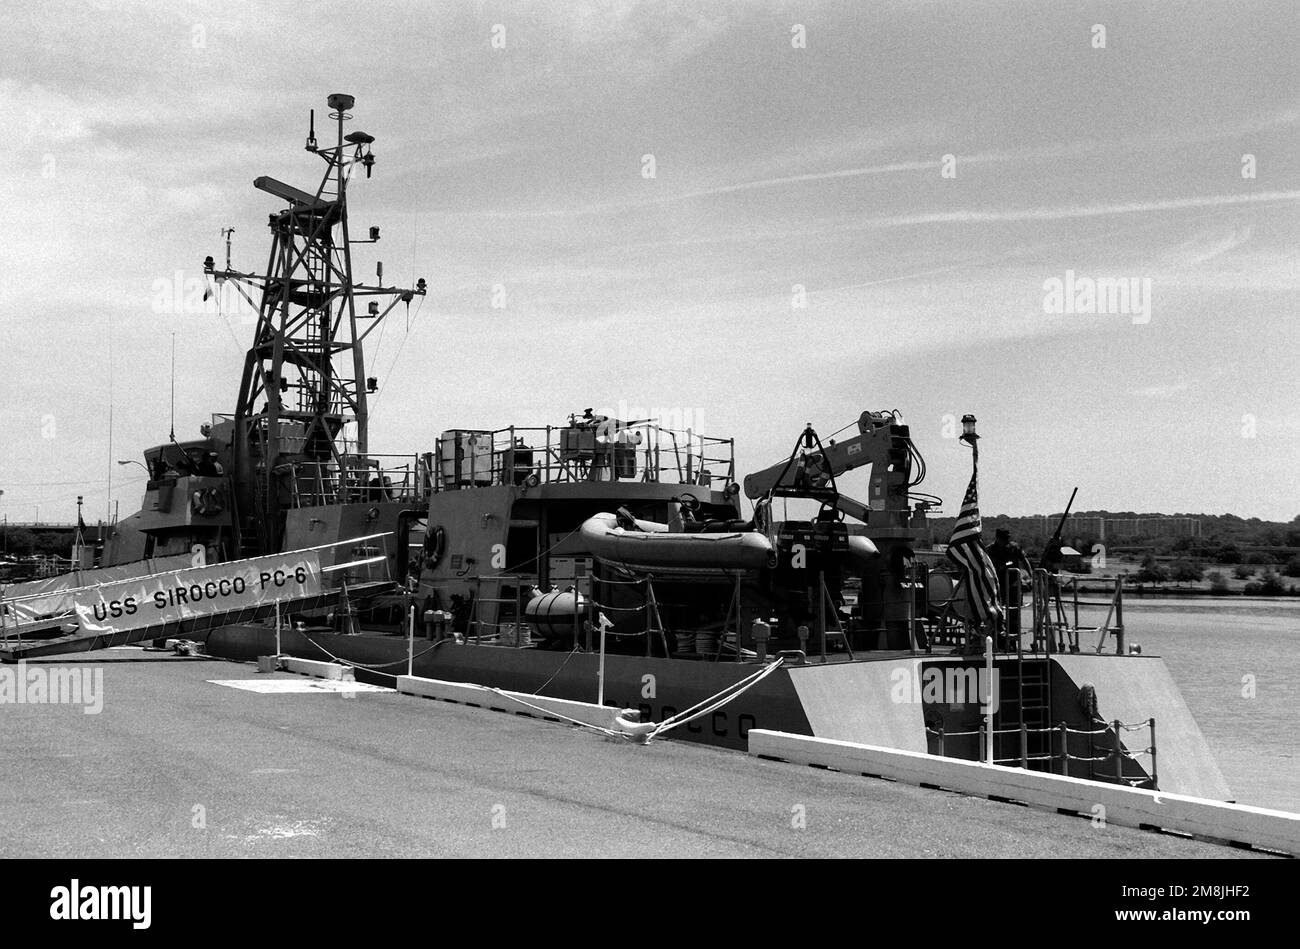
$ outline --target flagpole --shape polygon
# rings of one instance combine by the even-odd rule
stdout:
[[[413,677],[413,643],[415,622],[416,608],[414,602],[411,603],[409,615],[408,638],[408,668],[407,677]]]
[[[998,592],[996,571],[983,547],[981,536],[981,523],[978,506],[978,438],[975,415],[967,414],[962,417],[962,433],[959,440],[969,445],[973,455],[971,480],[949,543],[948,556],[956,562],[963,572],[968,586],[967,595],[973,614],[968,624],[967,652],[972,652],[977,642],[974,638],[992,619],[991,630],[995,636],[999,632],[1001,620],[1001,607]],[[978,628],[972,628],[974,620],[978,620]]]
[[[992,765],[994,761],[993,745],[994,741],[993,682],[993,636],[985,636],[986,668],[986,725],[985,729],[986,741],[986,764]]]
[[[975,427],[977,420],[973,414],[967,414],[962,417],[963,433],[960,440],[968,444],[973,452],[972,485],[976,483],[978,467],[978,442],[979,436],[976,432]],[[968,599],[975,596],[975,578],[968,570],[966,580],[968,586],[967,593]],[[991,735],[987,735],[991,722],[986,729],[986,742],[991,748]],[[991,647],[986,649],[991,657]]]
[[[610,622],[602,615],[600,619],[600,643],[598,677],[598,691],[597,704],[603,707],[604,703],[605,671],[606,645],[606,633]],[[647,639],[650,634],[647,630]]]

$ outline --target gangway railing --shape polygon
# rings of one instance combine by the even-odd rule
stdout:
[[[218,564],[187,567],[68,590],[75,602],[72,612],[42,620],[40,630],[5,627],[0,647],[0,661],[14,661],[29,656],[93,650],[241,623],[270,616],[280,605],[302,613],[341,604],[350,613],[350,601],[393,590],[387,545],[392,532],[343,539],[328,544]],[[327,563],[323,552],[350,546],[347,556]],[[74,623],[76,632],[49,636]],[[127,609],[127,596],[136,594],[135,609]],[[17,611],[6,607],[0,613],[17,616]],[[301,577],[293,576],[296,566],[303,566]],[[244,592],[261,583],[257,593]]]

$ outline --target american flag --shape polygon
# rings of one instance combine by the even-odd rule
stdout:
[[[967,594],[973,615],[982,625],[991,615],[1000,621],[1003,615],[996,572],[981,540],[982,523],[978,508],[977,485],[978,468],[976,464],[950,539],[946,555],[964,570],[967,581]]]

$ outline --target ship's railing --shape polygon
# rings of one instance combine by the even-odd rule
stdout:
[[[1054,574],[1042,569],[1034,570],[1029,589],[1022,588],[1020,569],[1009,567],[1000,588],[1006,592],[1005,614],[1006,618],[1005,648],[1020,655],[1027,648],[1036,654],[1080,653],[1080,634],[1098,634],[1095,653],[1102,654],[1108,636],[1115,636],[1115,654],[1125,655],[1125,629],[1123,619],[1123,578],[1116,576],[1109,596],[1103,600],[1080,599],[1080,582],[1097,582],[1092,578]],[[930,604],[930,614],[921,621],[932,644],[965,647],[973,636],[983,635],[957,608],[966,596],[964,586],[942,605]],[[1101,608],[1107,611],[1098,625],[1083,624],[1084,610],[1095,610],[1094,617],[1100,618]],[[1024,634],[1032,634],[1029,646],[1024,645]],[[954,571],[950,574],[955,578],[962,576]],[[1028,612],[1028,629],[1024,621]]]
[[[1117,719],[1109,722],[1097,718],[1093,723],[1101,727],[1081,729],[1072,728],[1062,721],[1053,726],[1032,729],[1022,722],[1018,726],[992,729],[996,748],[1005,745],[1005,738],[998,740],[998,736],[1018,736],[1018,754],[1012,757],[992,758],[992,763],[1025,769],[1050,770],[1063,775],[1071,774],[1071,762],[1086,762],[1088,779],[1129,785],[1154,790],[1158,789],[1156,738],[1156,721],[1154,717],[1134,723],[1125,723]],[[946,741],[955,738],[977,738],[978,760],[985,762],[990,732],[982,721],[978,729],[958,732],[946,731],[942,726],[926,728],[927,734],[937,739],[937,755],[944,756],[947,750]],[[1124,746],[1122,734],[1147,729],[1149,745],[1132,751]],[[1047,736],[1049,750],[1045,753],[1032,753],[1030,736]],[[1072,752],[1070,736],[1087,736],[1087,747],[1085,755]],[[1150,767],[1143,767],[1138,759],[1148,758]]]
[[[605,635],[616,638],[633,639],[644,637],[646,658],[651,656],[654,642],[661,645],[665,655],[671,654],[652,578],[614,579],[590,575],[574,578],[569,586],[576,593],[583,607],[573,613],[573,642],[579,645],[585,635],[585,650],[593,651],[593,631],[602,625],[594,619],[607,613],[627,626],[642,625],[641,629],[624,628],[618,631],[606,627]],[[466,638],[476,644],[530,645],[530,621],[525,614],[530,590],[539,589],[540,577],[536,573],[511,573],[470,576],[474,586],[467,612]],[[716,661],[729,643],[735,652],[736,631],[676,633],[679,654],[711,655]],[[636,606],[616,605],[602,600],[613,586],[635,589],[642,602]]]
[[[734,440],[698,434],[691,429],[675,430],[651,422],[621,423],[612,422],[539,427],[511,427],[490,431],[458,430],[444,433],[438,440],[432,462],[434,490],[449,490],[496,485],[516,485],[594,481],[632,481],[707,486],[735,481]]]
[[[49,579],[72,571],[79,563],[73,559],[50,554],[40,554],[33,557],[31,563],[37,579]]]
[[[295,475],[292,481],[292,507],[307,507],[332,504],[393,502],[416,503],[427,499],[430,489],[428,457],[419,455],[344,455],[342,466],[336,462],[303,462],[295,465]]]
[[[530,644],[531,637],[525,617],[526,591],[538,587],[540,580],[538,574],[518,573],[504,573],[492,575],[473,576],[474,587],[467,626],[467,638],[476,644],[494,644],[525,646]],[[504,596],[507,589],[512,591],[512,596]]]
[[[1125,654],[1125,633],[1123,619],[1123,577],[1115,576],[1110,596],[1104,600],[1080,600],[1080,583],[1085,579],[1078,576],[1061,576],[1038,568],[1033,576],[1033,627],[1035,652],[1040,648],[1048,652],[1080,652],[1080,633],[1098,634],[1095,652],[1101,655],[1108,636],[1115,636],[1115,654]],[[1081,625],[1081,608],[1093,609],[1098,616],[1102,608],[1106,609],[1105,618],[1096,626]]]
[[[657,595],[652,576],[601,577],[594,573],[586,577],[587,595],[587,619],[582,625],[586,638],[586,650],[592,651],[593,628],[599,629],[603,624],[595,619],[608,613],[624,627],[620,632],[607,627],[613,624],[605,623],[604,635],[628,639],[644,638],[645,657],[651,658],[656,641],[661,647],[665,656],[673,655],[668,643],[669,630],[665,627],[660,610],[662,604]],[[675,655],[719,658],[728,639],[734,650],[739,630],[719,630],[710,627],[689,631],[674,632],[677,648]],[[631,592],[632,597],[642,602],[633,605],[616,605],[610,601],[617,588]],[[627,628],[640,625],[641,629]],[[732,607],[738,605],[733,598]]]

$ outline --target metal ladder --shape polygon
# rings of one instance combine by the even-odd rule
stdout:
[[[253,479],[254,495],[252,510],[243,510],[238,503],[238,495],[234,488],[232,478],[228,492],[234,506],[233,518],[238,530],[239,557],[244,558],[260,556],[263,552],[261,521],[263,514],[263,500],[265,492],[260,472],[256,472]]]
[[[838,640],[843,646],[851,661],[856,658],[852,650],[847,633],[840,618],[837,608],[826,585],[824,575],[819,573],[818,580],[820,596],[820,604],[818,610],[818,620],[825,629],[824,638],[827,643]],[[826,610],[828,607],[836,625],[832,628],[825,625]]]
[[[1048,754],[1053,734],[1045,730],[1050,727],[1051,699],[1048,660],[1031,659],[1027,663],[1023,656],[1017,656],[1014,668],[1014,703],[1003,702],[998,714],[1003,729],[1025,727],[1025,753],[1028,758],[1027,767],[1031,770],[1050,770],[1051,760],[1032,760],[1035,756]],[[1020,739],[1013,735],[1005,735],[1014,745],[1018,758],[1020,750]],[[1003,689],[1003,699],[1008,698],[1010,689]]]
[[[492,627],[499,631],[504,626],[501,605],[510,605],[514,608],[510,621],[519,626],[520,614],[518,593],[512,597],[503,597],[501,593],[506,580],[517,583],[516,578],[498,575],[487,577],[476,577],[473,617],[468,625],[467,636],[478,642],[483,636],[483,627]],[[495,604],[495,622],[489,622],[483,618],[483,604]],[[489,591],[495,596],[484,596],[484,583],[494,586]]]

